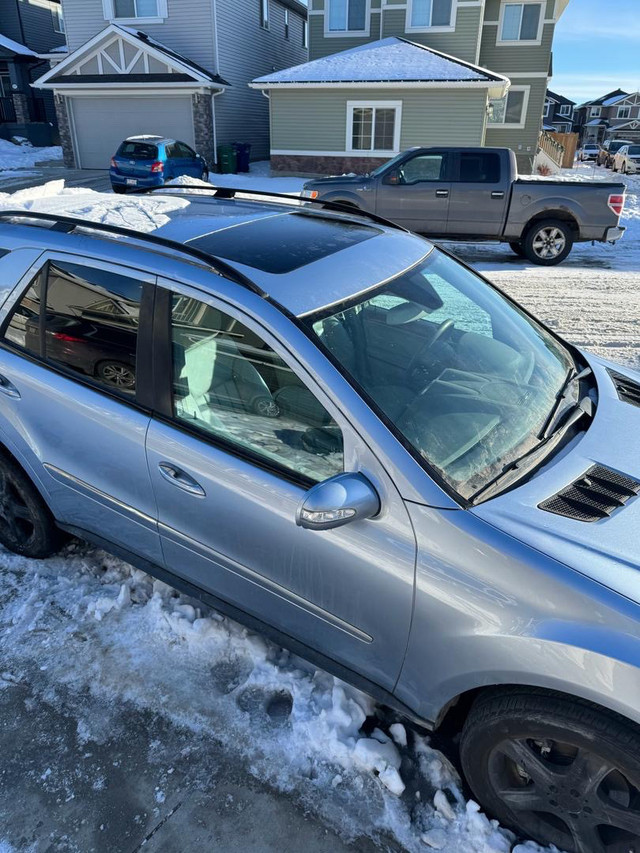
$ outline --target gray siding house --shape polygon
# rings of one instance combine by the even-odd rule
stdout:
[[[600,143],[608,139],[624,139],[633,142],[640,142],[640,92],[627,93],[620,90],[616,91],[580,105],[576,110],[576,129],[581,135],[583,141]]]
[[[543,129],[548,131],[560,133],[572,133],[575,102],[557,93],[547,90],[543,115]]]
[[[380,63],[371,65],[366,80],[359,74],[356,87],[343,86],[339,108],[319,84],[336,82],[327,68],[327,81],[304,79],[318,67],[291,69],[287,80],[280,74],[269,74],[253,81],[253,86],[261,89],[271,97],[272,156],[275,169],[305,171],[311,157],[319,158],[315,171],[333,170],[338,166],[348,172],[361,167],[363,159],[372,162],[380,158],[380,152],[354,148],[357,140],[349,142],[346,131],[351,124],[349,103],[361,98],[365,84],[369,83],[369,102],[388,97],[388,83],[396,82],[395,100],[402,102],[402,125],[397,144],[466,144],[510,147],[515,151],[521,171],[530,171],[536,155],[549,76],[554,27],[570,0],[309,0],[310,64],[329,57],[344,65],[344,57],[366,45],[388,45],[391,38],[425,48],[459,64],[473,66],[488,77],[506,78],[507,84],[499,93],[495,87],[485,87],[483,104],[463,84],[442,86],[439,97],[435,95],[436,84],[454,82],[443,79],[405,79],[413,85],[403,88],[399,79],[384,81]],[[317,118],[312,123],[317,132],[311,140],[307,120],[315,112],[325,120]],[[384,153],[388,157],[398,152],[395,146]],[[305,118],[296,122],[296,114]]]
[[[69,53],[36,81],[36,87],[54,92],[66,164],[83,168],[106,168],[121,139],[135,134],[159,134],[184,140],[214,164],[218,145],[235,141],[252,143],[252,157],[260,159],[269,155],[269,106],[259,93],[248,88],[247,83],[258,74],[307,60],[306,7],[298,0],[63,0]]]

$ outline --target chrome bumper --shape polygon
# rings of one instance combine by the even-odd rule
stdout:
[[[613,243],[617,242],[624,234],[626,229],[627,228],[618,226],[607,229],[605,233],[605,242]]]

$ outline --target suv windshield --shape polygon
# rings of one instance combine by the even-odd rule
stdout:
[[[509,465],[536,447],[575,363],[567,349],[549,333],[471,271],[434,248],[427,259],[405,274],[348,302],[306,318],[314,332],[360,388],[366,392],[404,442],[462,497],[468,500],[494,480]],[[569,402],[576,400],[567,392]]]

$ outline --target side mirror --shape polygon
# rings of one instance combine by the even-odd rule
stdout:
[[[306,494],[298,507],[296,514],[296,524],[301,527],[313,530],[326,530],[336,528],[357,520],[370,519],[380,512],[380,499],[372,485],[363,475],[356,473],[343,473],[330,478],[311,488]]]
[[[400,184],[400,174],[398,170],[392,170],[384,176],[384,184],[396,185]]]

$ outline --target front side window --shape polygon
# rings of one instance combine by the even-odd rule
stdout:
[[[408,25],[410,29],[425,29],[439,27],[450,27],[452,23],[453,0],[411,0],[408,13],[409,17]]]
[[[159,16],[158,0],[114,0],[114,17],[117,18],[133,19],[138,18],[154,18]]]
[[[522,126],[525,120],[527,96],[529,90],[524,87],[518,88],[512,87],[504,98],[490,100],[488,122],[491,125],[516,126]]]
[[[409,185],[426,182],[440,182],[446,180],[447,174],[447,165],[448,155],[440,153],[431,153],[416,156],[403,163],[398,170],[398,183],[404,185]]]
[[[173,391],[173,414],[177,421],[249,454],[270,466],[277,466],[306,479],[321,481],[343,471],[343,443],[341,429],[322,405],[278,354],[251,330],[212,306],[182,295],[173,295],[172,302]]]
[[[7,341],[41,358],[48,363],[86,378],[100,387],[133,398],[136,388],[136,352],[142,283],[134,278],[108,271],[59,260],[51,261],[34,281],[17,307],[11,314],[4,336]]]
[[[354,298],[350,304],[316,313],[307,320],[313,332],[406,444],[463,498],[469,499],[488,484],[503,468],[539,443],[539,437],[574,361],[563,345],[473,273],[434,248],[425,262],[390,282]]]
[[[500,40],[504,42],[537,41],[539,37],[539,29],[542,18],[542,3],[507,3],[503,6]]]
[[[348,138],[347,142],[350,150],[355,151],[373,151],[387,153],[397,151],[399,147],[400,125],[400,104],[385,103],[374,104],[348,104]]]
[[[367,18],[367,0],[327,0],[328,4],[328,32],[362,32],[366,30]]]

